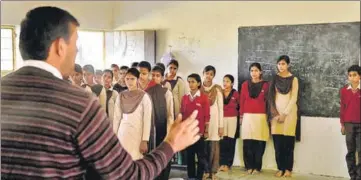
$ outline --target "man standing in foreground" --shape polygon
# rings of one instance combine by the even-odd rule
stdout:
[[[197,123],[195,119],[197,112],[185,121],[181,122],[182,117],[179,115],[163,143],[151,153],[140,160],[133,162],[130,156],[124,149],[113,132],[104,110],[99,104],[97,99],[82,89],[66,82],[62,77],[68,77],[74,70],[74,64],[77,51],[76,45],[78,21],[69,13],[56,7],[39,7],[29,11],[21,24],[20,41],[19,45],[21,54],[25,66],[1,79],[1,173],[2,179],[82,179],[87,167],[90,167],[104,179],[140,179],[149,180],[157,176],[165,167],[175,153],[199,140]]]

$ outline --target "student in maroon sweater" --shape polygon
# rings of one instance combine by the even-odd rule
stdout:
[[[262,71],[260,63],[252,63],[249,68],[251,79],[247,81],[242,84],[240,96],[240,117],[242,124],[241,132],[241,136],[243,140],[243,155],[245,167],[247,170],[248,174],[257,174],[261,171],[262,167],[262,160],[265,149],[266,143],[269,137],[269,129],[267,121],[266,108],[266,99],[269,86],[267,82],[263,81],[262,76]]]
[[[188,118],[194,110],[198,110],[198,114],[196,119],[199,121],[199,131],[201,138],[194,144],[186,149],[187,155],[187,170],[188,178],[192,179],[193,178],[201,179],[203,176],[205,170],[209,169],[208,158],[205,144],[205,140],[208,136],[208,125],[210,117],[210,104],[207,96],[200,91],[201,83],[201,77],[197,74],[192,74],[188,76],[188,80],[190,91],[189,93],[183,96],[181,104],[181,113],[184,119]],[[197,163],[197,174],[195,168],[195,155],[197,155],[198,162]]]
[[[236,133],[237,126],[240,124],[236,122],[239,114],[239,95],[237,91],[233,88],[234,82],[234,78],[231,74],[226,74],[223,79],[223,94],[224,98],[223,102],[224,104],[223,109],[224,109],[223,113],[224,113],[223,119],[224,123],[224,134],[223,139],[220,140],[220,164],[221,166],[219,170],[227,172],[233,164],[235,150],[236,138],[239,136]]]
[[[361,67],[357,65],[352,65],[348,70],[348,79],[350,84],[342,88],[340,93],[341,101],[340,115],[341,127],[342,134],[346,136],[346,141],[347,151],[346,160],[349,174],[352,180],[361,180],[361,129],[360,106],[361,95],[360,90],[360,83]],[[356,164],[356,152],[358,152],[358,164]]]

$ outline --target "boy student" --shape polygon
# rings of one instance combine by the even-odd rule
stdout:
[[[156,83],[150,79],[151,65],[149,62],[145,61],[141,61],[138,65],[138,69],[140,73],[140,76],[138,84],[138,88],[145,91],[149,88],[155,85],[156,85]]]
[[[111,122],[111,124],[113,124],[114,112],[115,103],[118,96],[118,92],[114,90],[112,86],[113,74],[112,70],[107,69],[105,70],[104,70],[102,78],[103,85],[106,90],[106,112]]]
[[[343,135],[346,135],[346,141],[347,151],[346,160],[349,174],[352,180],[361,180],[361,131],[360,102],[361,100],[360,85],[361,67],[357,65],[352,65],[348,70],[348,76],[349,84],[341,89],[340,94],[341,101],[340,114],[341,130]],[[358,164],[356,164],[356,151],[358,155]]]
[[[97,84],[102,84],[102,80],[103,72],[102,70],[96,70],[95,74],[96,76],[95,75],[95,80]]]
[[[101,105],[105,110],[106,108],[106,92],[105,88],[101,85],[94,82],[95,76],[94,78],[95,74],[94,67],[91,65],[86,65],[83,67],[83,71],[84,83],[86,83],[81,86],[84,88],[85,88],[85,90],[89,92],[93,92],[99,99],[99,101]]]
[[[198,111],[197,119],[199,122],[198,126],[201,137],[197,142],[186,149],[187,155],[187,173],[189,179],[207,179],[208,175],[203,173],[209,169],[208,157],[206,147],[205,140],[208,136],[208,127],[210,116],[210,106],[209,101],[207,95],[203,94],[199,89],[201,88],[201,77],[197,74],[190,74],[187,79],[189,84],[190,92],[182,97],[180,110],[184,120],[185,119],[188,118],[194,110]],[[197,155],[197,166],[195,164],[195,155]],[[197,172],[195,168],[197,168]]]
[[[113,78],[112,83],[113,85],[117,83],[119,79],[119,66],[115,64],[111,64],[111,69],[114,77]]]
[[[139,62],[134,62],[131,64],[131,68],[138,68],[138,66]]]
[[[138,69],[140,74],[138,82],[138,88],[141,90],[145,91],[150,95],[152,102],[152,106],[157,103],[155,100],[156,99],[155,94],[155,89],[159,89],[159,86],[151,89],[150,88],[156,85],[156,83],[150,79],[151,66],[149,62],[145,61],[141,61],[138,65]],[[154,116],[155,112],[152,113],[151,130],[149,143],[148,145],[150,150],[154,149],[156,147],[156,143],[155,126],[155,118]]]
[[[129,68],[128,66],[121,66],[120,70],[119,71],[119,78],[118,82],[114,84],[113,89],[117,91],[119,93],[123,91],[128,89],[125,83],[125,75]]]
[[[82,83],[83,75],[82,67],[78,64],[75,64],[74,71],[70,76],[70,79],[73,85],[80,87],[81,87]]]
[[[158,66],[154,66],[152,70],[152,80],[157,84],[152,87],[150,87],[147,91],[151,98],[153,102],[154,116],[155,123],[156,141],[156,146],[160,145],[160,144],[164,139],[166,135],[174,121],[174,116],[173,97],[171,92],[167,88],[162,86],[161,84],[163,80],[164,74],[164,69]],[[169,179],[170,169],[170,162],[168,165],[156,179],[159,180],[165,180]]]
[[[223,135],[223,117],[224,113],[223,106],[224,106],[223,99],[223,95],[221,86],[213,83],[213,80],[216,74],[216,69],[212,66],[209,65],[204,68],[203,72],[204,80],[203,84],[200,91],[207,95],[211,105],[210,110],[209,136],[207,139],[207,145],[209,157],[210,169],[206,170],[205,176],[212,177],[212,179],[216,179],[216,174],[218,170],[219,163],[220,153],[219,141]]]

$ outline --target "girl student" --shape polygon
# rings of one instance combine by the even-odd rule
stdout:
[[[269,92],[269,98],[268,98],[271,117],[271,133],[273,137],[275,152],[276,159],[278,171],[275,175],[277,177],[291,177],[294,161],[294,154],[295,140],[296,130],[298,115],[298,108],[297,104],[298,96],[298,78],[293,75],[289,70],[290,59],[287,55],[283,55],[278,58],[277,62],[277,66],[278,72],[273,78],[270,85]]]
[[[260,63],[252,63],[249,68],[251,78],[243,83],[241,88],[240,99],[240,118],[242,126],[241,129],[241,136],[243,140],[243,153],[244,163],[248,174],[256,174],[260,172],[262,168],[262,160],[265,149],[266,143],[269,138],[269,129],[267,119],[267,112],[266,108],[267,94],[269,86],[267,82],[262,79],[262,69]]]
[[[201,134],[201,138],[197,142],[186,149],[187,155],[187,173],[189,179],[206,179],[207,177],[204,172],[209,169],[208,156],[206,148],[206,144],[205,140],[208,136],[208,128],[210,117],[210,104],[207,95],[204,94],[199,90],[201,86],[201,77],[197,74],[191,74],[187,78],[190,90],[188,94],[184,95],[181,102],[181,111],[183,119],[187,118],[191,115],[194,110],[198,110],[198,114],[196,119],[199,121],[199,133]],[[195,164],[195,155],[197,155],[198,162],[197,163],[197,171]]]
[[[231,74],[226,74],[223,79],[223,96],[224,96],[223,100],[224,106],[223,105],[224,113],[223,117],[224,125],[224,134],[223,139],[220,140],[220,164],[221,166],[219,170],[227,172],[233,164],[233,162],[235,151],[236,135],[236,131],[238,124],[237,120],[239,113],[239,95],[237,91],[233,88],[234,82],[234,78]]]

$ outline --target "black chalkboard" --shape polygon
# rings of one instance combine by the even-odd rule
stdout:
[[[238,29],[239,37],[238,41],[239,47],[238,73],[239,87],[246,80],[250,78],[248,69],[250,64],[254,62],[259,62],[262,66],[265,80],[270,80],[272,76],[276,74],[276,60],[281,55],[289,55],[291,62],[291,67],[290,71],[299,79],[300,87],[299,91],[300,95],[299,105],[301,115],[308,116],[335,117],[339,117],[339,91],[347,82],[347,68],[354,64],[359,64],[360,58],[360,22],[348,22],[346,23],[312,24],[298,25],[265,26],[259,27],[241,27]]]

